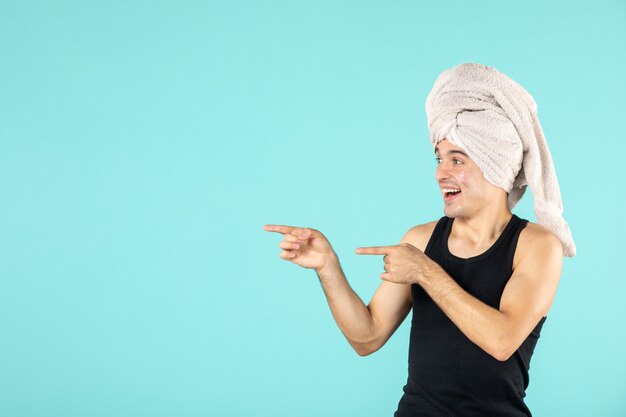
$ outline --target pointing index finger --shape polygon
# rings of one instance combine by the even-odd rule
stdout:
[[[354,251],[358,254],[365,255],[386,255],[390,253],[391,253],[392,249],[395,245],[390,245],[392,246],[384,246],[362,247],[358,248]]]
[[[290,233],[295,229],[295,227],[284,225],[265,224],[267,225],[264,226],[264,230],[271,232],[275,232],[283,234]]]

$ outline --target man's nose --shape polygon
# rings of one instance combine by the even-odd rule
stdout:
[[[437,166],[435,176],[437,181],[441,181],[441,180],[449,177],[449,172],[447,168],[444,163],[445,162],[440,162]]]

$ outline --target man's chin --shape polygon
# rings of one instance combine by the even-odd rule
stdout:
[[[446,206],[444,206],[444,213],[446,217],[451,218],[465,217],[467,214],[464,210],[457,208],[453,208]]]

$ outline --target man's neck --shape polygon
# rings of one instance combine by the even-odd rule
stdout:
[[[465,241],[467,244],[478,247],[494,241],[501,235],[512,216],[511,211],[507,209],[503,210],[483,210],[480,214],[469,217],[455,217],[451,232],[450,238]]]

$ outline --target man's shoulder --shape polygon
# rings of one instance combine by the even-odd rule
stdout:
[[[536,244],[556,246],[562,246],[556,235],[544,226],[539,224],[528,221],[527,225],[521,231],[519,239],[521,244],[525,245]]]
[[[529,255],[533,257],[540,253],[544,255],[562,257],[563,255],[561,242],[554,233],[542,225],[528,221],[527,225],[520,233],[515,256],[516,260],[515,264]]]
[[[402,239],[400,243],[408,243],[416,247],[422,251],[424,251],[433,232],[438,220],[414,226],[408,230]]]

